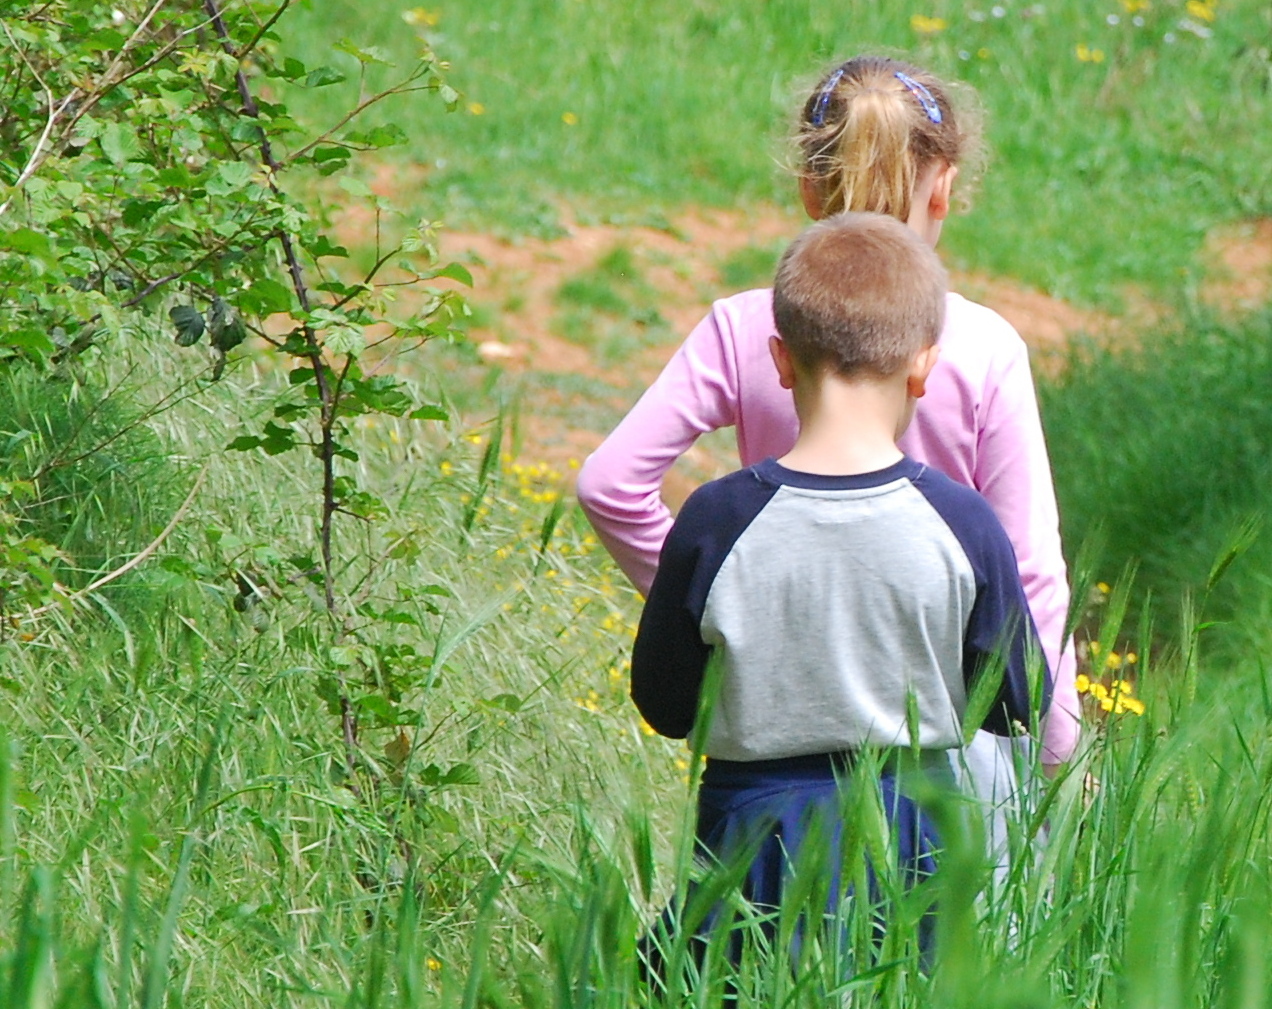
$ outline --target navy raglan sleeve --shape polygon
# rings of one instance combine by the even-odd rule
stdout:
[[[644,719],[660,734],[674,738],[687,738],[695,721],[700,690],[711,647],[702,638],[701,621],[712,582],[738,538],[778,488],[761,480],[749,468],[703,486],[686,501],[663,547],[657,571],[641,617],[632,655],[631,696]]]
[[[1029,682],[1029,662],[1046,663],[1021,584],[1014,551],[996,518],[990,514],[991,525],[987,525],[980,540],[980,556],[972,559],[977,576],[977,595],[965,635],[964,648],[964,675],[969,688],[982,671],[996,661],[1004,663],[1002,684],[981,728],[996,735],[1013,735],[1013,721],[1029,727],[1032,719]],[[1049,706],[1052,690],[1052,674],[1043,666],[1042,691],[1038,716],[1045,714]]]
[[[980,673],[1001,659],[1003,666],[1002,685],[981,728],[997,735],[1014,735],[1013,722],[1031,725],[1029,661],[1045,662],[1021,583],[1014,550],[996,515],[980,494],[928,469],[915,483],[958,539],[975,572],[976,597],[965,632],[963,656],[964,677],[969,691]],[[1052,687],[1051,673],[1044,666],[1039,717],[1049,708]]]

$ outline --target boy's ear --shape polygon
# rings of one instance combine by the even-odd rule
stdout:
[[[913,360],[907,376],[907,394],[916,399],[921,398],[925,395],[926,387],[926,382],[939,357],[940,348],[938,344],[933,344],[919,352]]]
[[[780,383],[783,388],[789,390],[794,388],[796,380],[796,371],[794,361],[786,344],[777,336],[770,336],[768,343],[771,356],[778,373]]]
[[[929,200],[928,211],[931,220],[944,221],[948,216],[950,209],[953,184],[959,170],[957,165],[947,164],[936,175]]]

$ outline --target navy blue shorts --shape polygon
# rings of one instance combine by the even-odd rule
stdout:
[[[777,911],[796,867],[818,876],[813,892],[825,901],[824,914],[834,921],[853,886],[843,880],[843,848],[850,756],[826,754],[773,761],[735,762],[708,760],[699,793],[696,837],[701,859],[736,877],[741,896],[762,913]],[[877,781],[903,885],[912,886],[935,872],[940,842],[934,821],[902,787],[893,762],[885,762]],[[695,938],[700,948],[720,920],[718,908],[694,924]],[[930,957],[934,923],[928,914],[920,921],[920,946],[925,958]],[[677,904],[674,900],[656,928],[665,937],[677,926]],[[872,867],[866,866],[872,907],[882,900]],[[937,765],[948,775],[948,764],[943,753]],[[774,932],[771,916],[764,930],[771,936]],[[733,956],[740,947],[740,936],[735,936]],[[649,958],[656,971],[660,957]],[[647,956],[652,942],[644,943]]]

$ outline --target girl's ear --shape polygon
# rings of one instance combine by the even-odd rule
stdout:
[[[801,175],[799,182],[799,188],[802,204],[808,215],[814,221],[821,220],[824,216],[824,209],[821,194],[817,183],[807,175]]]
[[[789,390],[794,388],[796,381],[796,372],[794,362],[786,345],[778,336],[771,336],[768,343],[771,356],[777,371],[782,388]]]
[[[936,175],[929,199],[928,212],[930,220],[943,221],[950,212],[952,188],[958,172],[958,166],[951,164],[946,164]]]

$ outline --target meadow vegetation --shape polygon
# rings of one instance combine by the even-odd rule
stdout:
[[[1265,129],[1272,46],[1272,12],[1259,0],[1104,0],[1098,3],[940,0],[913,6],[858,0],[661,1],[646,4],[489,2],[476,14],[465,4],[442,0],[421,5],[330,0],[299,11],[285,44],[306,57],[324,50],[333,34],[372,39],[401,61],[413,55],[408,20],[453,61],[452,83],[464,94],[457,114],[438,121],[425,106],[403,99],[392,111],[412,139],[400,150],[406,198],[453,226],[493,227],[509,233],[553,233],[576,219],[665,222],[686,205],[736,207],[769,200],[789,207],[795,202],[785,138],[793,112],[824,66],[866,49],[902,52],[938,74],[973,86],[984,108],[990,168],[975,194],[975,212],[949,225],[942,248],[957,266],[1013,276],[1067,299],[1120,310],[1136,290],[1164,300],[1196,293],[1204,235],[1217,223],[1266,215],[1272,208],[1272,133]],[[318,113],[350,98],[353,82],[312,93],[306,108]]]
[[[0,345],[0,877],[0,1006],[311,1006],[569,1009],[717,1005],[727,989],[745,1006],[1254,1007],[1272,1004],[1272,830],[1272,683],[1261,657],[1272,600],[1257,519],[1268,497],[1270,316],[1210,317],[1188,295],[1203,235],[1219,221],[1268,212],[1267,89],[1272,14],[1255,2],[953,5],[903,13],[870,3],[517,4],[496,0],[480,11],[312,4],[278,22],[267,112],[280,151],[297,149],[290,114],[324,124],[349,105],[341,74],[374,95],[387,53],[413,64],[423,35],[454,68],[424,81],[457,112],[413,95],[372,114],[340,150],[400,145],[405,164],[427,163],[418,192],[395,197],[422,214],[524,234],[588,216],[667,223],[679,206],[785,199],[790,186],[770,161],[795,81],[837,53],[890,44],[979,88],[996,157],[975,212],[950,229],[953,258],[1113,308],[1131,285],[1165,305],[1159,328],[1127,346],[1080,345],[1041,391],[1075,581],[1074,615],[1089,723],[1079,761],[1031,793],[1013,822],[1011,871],[995,874],[979,855],[977,820],[961,802],[935,798],[950,846],[939,876],[911,895],[885,870],[883,909],[857,898],[844,912],[848,944],[785,941],[820,896],[826,867],[807,863],[770,941],[755,911],[728,897],[731,867],[695,868],[687,847],[696,753],[649,733],[626,698],[626,661],[640,606],[568,497],[569,467],[536,458],[507,402],[498,375],[462,344],[463,302],[440,291],[407,332],[430,364],[384,385],[393,357],[359,342],[393,332],[392,289],[376,289],[376,250],[350,250],[356,278],[322,228],[333,209],[320,178],[349,159],[317,145],[294,173],[259,173],[261,126],[240,117],[233,61],[198,59],[199,35],[185,66],[206,91],[133,82],[150,112],[177,125],[133,130],[128,102],[102,101],[99,126],[44,165],[42,203],[6,220],[0,272],[26,294]],[[648,341],[673,339],[636,261],[621,247],[558,289],[555,326],[619,364]],[[747,941],[737,969],[716,941],[698,969],[675,942],[668,990],[643,989],[636,968],[637,935],[691,874],[705,903],[722,898]],[[339,199],[362,202],[414,266],[388,279],[463,280],[432,255],[430,232],[352,179]],[[888,860],[878,806],[862,783],[851,790],[849,874]],[[930,900],[942,908],[936,971],[917,971],[917,926]],[[335,315],[304,309],[280,233],[304,238],[303,274]],[[758,246],[721,261],[727,284],[762,279],[773,250]],[[42,125],[38,87],[28,110],[39,125],[5,149],[5,184],[13,185]],[[126,203],[116,186],[198,192],[175,210]],[[198,151],[184,188],[159,180],[171,141]],[[222,344],[235,318],[258,339],[191,354],[194,317]],[[235,241],[253,235],[212,271],[198,251],[208,234]],[[120,307],[148,283],[180,267],[179,292]],[[150,545],[146,561],[108,585],[89,587]],[[240,41],[255,35],[250,8],[230,4]],[[343,374],[333,399],[319,388],[324,363]],[[187,131],[224,121],[196,146]],[[53,308],[61,331],[35,332]],[[81,347],[73,320],[92,320]]]

